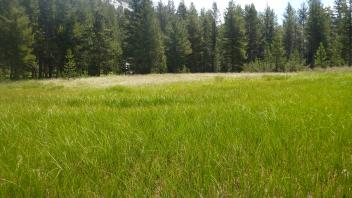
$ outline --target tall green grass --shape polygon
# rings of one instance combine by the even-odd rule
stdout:
[[[45,86],[35,81],[0,84],[0,197],[183,197],[283,197],[339,197],[352,196],[352,73],[338,73],[325,73],[301,74],[294,76],[266,76],[262,78],[244,79],[222,79],[217,78],[212,81],[138,87],[113,87],[104,89],[90,88],[66,88],[62,86]]]

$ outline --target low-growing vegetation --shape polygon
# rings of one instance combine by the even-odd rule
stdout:
[[[231,78],[224,75],[197,82],[175,82],[170,84],[117,86],[113,84],[106,86],[69,86],[62,81],[52,82],[36,81],[14,82],[3,82],[0,87],[0,197],[349,197],[352,193],[352,72],[316,72],[291,75],[271,75]]]

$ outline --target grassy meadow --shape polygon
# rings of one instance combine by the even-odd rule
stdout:
[[[352,71],[333,71],[329,72],[310,72],[287,75],[272,75],[234,77],[216,76],[197,81],[189,81],[130,85],[108,84],[104,86],[76,86],[69,81],[25,81],[0,83],[0,197],[340,197],[352,195]]]

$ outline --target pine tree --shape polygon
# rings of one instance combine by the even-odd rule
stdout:
[[[165,54],[165,50],[162,35],[161,31],[157,25],[155,25],[154,33],[153,33],[155,37],[154,37],[152,41],[151,60],[152,58],[151,65],[151,73],[163,73],[167,72],[167,60]]]
[[[292,54],[297,48],[297,18],[295,10],[293,8],[290,3],[288,3],[285,14],[284,15],[283,27],[284,29],[283,42],[285,50],[286,57],[288,60],[290,59]]]
[[[328,16],[323,7],[320,0],[311,0],[309,3],[309,15],[307,25],[307,33],[308,45],[307,50],[308,48],[308,63],[314,66],[314,56],[319,47],[320,43],[322,43],[326,46],[328,46],[330,33],[329,31],[330,27],[327,20]]]
[[[156,13],[161,30],[165,35],[167,27],[168,26],[169,18],[169,14],[167,8],[163,3],[161,0],[160,0],[157,5],[156,9]]]
[[[352,65],[352,32],[352,13],[352,1],[350,0],[349,1],[345,0],[336,0],[335,2],[336,16],[336,29],[337,35],[341,49],[341,56],[348,65]]]
[[[304,67],[298,49],[295,49],[293,53],[292,53],[290,58],[286,63],[284,69],[285,72],[296,72],[302,70]]]
[[[181,1],[178,7],[177,11],[177,15],[180,19],[185,20],[187,19],[188,10],[187,9],[186,4],[185,6],[184,0],[181,0]]]
[[[274,39],[277,25],[277,18],[274,11],[269,7],[267,7],[264,12],[265,13],[261,16],[262,26],[262,35],[260,49],[259,55],[260,53],[260,58],[265,59],[265,57],[268,55],[264,52],[268,52],[271,51],[271,47]]]
[[[54,66],[55,58],[55,54],[57,51],[57,43],[55,39],[55,33],[56,29],[55,25],[56,21],[55,14],[55,0],[39,0],[38,5],[39,9],[38,22],[38,30],[36,33],[35,53],[37,57],[39,65],[39,78],[49,78],[53,77]]]
[[[247,56],[248,62],[251,62],[255,60],[259,57],[260,35],[260,26],[258,15],[255,7],[254,4],[250,4],[252,5],[247,5],[245,8],[245,25],[246,29],[247,47]]]
[[[63,72],[63,67],[65,63],[65,57],[67,50],[73,46],[73,20],[72,22],[73,16],[73,11],[71,1],[67,0],[58,0],[54,2],[54,6],[55,10],[54,17],[55,22],[54,25],[55,30],[54,33],[54,42],[56,45],[55,53],[53,61],[54,71],[52,71],[56,73],[56,77],[61,76]]]
[[[270,45],[273,43],[275,36],[276,29],[277,23],[277,18],[275,14],[274,10],[269,7],[268,6],[265,10],[263,18],[264,24],[264,41],[266,45]]]
[[[307,51],[306,47],[307,43],[306,36],[306,27],[308,15],[308,9],[306,5],[306,3],[303,3],[302,2],[301,7],[298,11],[298,50],[300,54],[300,58],[301,62],[305,62],[307,57]]]
[[[168,72],[175,73],[177,73],[185,71],[187,62],[187,58],[192,52],[191,45],[188,39],[187,27],[184,21],[182,20],[175,20],[172,22],[172,26],[170,31],[170,35],[167,41],[168,42],[166,50],[167,58]]]
[[[64,72],[66,78],[71,79],[69,78],[74,78],[76,75],[76,64],[74,58],[74,56],[71,49],[68,49],[65,57]]]
[[[90,23],[87,30],[85,30],[89,32],[87,34],[90,42],[89,47],[88,73],[89,76],[100,76],[101,74],[101,70],[106,62],[105,56],[108,52],[108,46],[109,44],[108,39],[110,39],[106,33],[105,28],[105,18],[102,13],[102,7],[98,4],[94,9],[92,6],[93,14]]]
[[[219,53],[219,32],[218,28],[220,13],[216,2],[213,3],[212,14],[212,49],[211,56],[212,70],[213,72],[217,72],[220,70],[219,67],[220,62]]]
[[[202,72],[211,72],[213,71],[212,58],[213,53],[212,38],[212,30],[213,18],[212,13],[209,9],[209,11],[205,11],[205,9],[202,9],[200,18],[202,29],[202,53],[201,51],[202,56],[201,60],[201,64],[203,68]]]
[[[244,62],[246,58],[245,53],[245,37],[244,26],[243,11],[241,7],[235,5],[233,0],[230,0],[227,10],[225,14],[225,20],[222,45],[223,52],[223,56],[222,71],[226,72],[231,71],[240,72],[242,68]]]
[[[193,3],[192,3],[187,17],[188,35],[189,40],[191,44],[192,52],[188,57],[188,65],[191,72],[203,72],[204,70],[202,63],[202,32],[200,23],[198,13]]]
[[[347,23],[349,24],[348,29],[348,34],[349,32],[348,37],[349,38],[348,41],[349,46],[348,49],[348,62],[349,66],[352,66],[352,0],[349,0],[349,7],[347,15]]]
[[[107,4],[103,4],[104,11],[103,13],[106,19],[105,22],[105,29],[104,31],[106,36],[105,40],[107,41],[107,52],[105,55],[105,63],[103,67],[103,73],[106,74],[113,72],[115,74],[120,72],[120,69],[123,64],[122,57],[122,37],[123,33],[121,30],[121,22],[123,15],[119,9],[115,9],[115,8],[112,4],[106,3]]]
[[[88,66],[90,63],[91,58],[90,54],[93,43],[93,30],[92,32],[93,17],[89,14],[87,14],[91,12],[81,12],[81,11],[76,13],[75,20],[73,27],[73,44],[74,46],[72,50],[75,55],[75,59],[77,70],[76,68],[77,75],[81,76],[83,75],[87,75],[88,70]],[[87,2],[80,4],[81,7],[87,7]]]
[[[276,72],[281,72],[285,71],[285,61],[284,59],[285,55],[285,51],[283,47],[282,38],[282,32],[280,29],[275,35],[271,49],[272,58],[273,58],[272,62],[274,66]]]
[[[0,52],[2,53],[2,62],[0,62],[0,65],[5,65],[10,67],[10,78],[15,80],[26,77],[26,72],[31,71],[33,76],[32,69],[36,67],[35,57],[32,52],[33,38],[32,31],[29,25],[29,19],[25,13],[24,8],[15,0],[8,3],[0,16],[0,25],[2,29],[0,36],[1,40]]]
[[[324,46],[323,43],[320,43],[320,45],[315,55],[315,65],[321,67],[326,68],[328,65],[328,59],[326,51]]]
[[[134,4],[134,9],[131,14],[130,12],[129,21],[130,34],[128,38],[130,43],[129,51],[130,49],[130,57],[133,62],[133,68],[136,73],[146,74],[152,72],[161,73],[166,71],[166,60],[164,52],[164,48],[162,38],[162,33],[159,26],[154,9],[153,9],[151,0],[142,0]]]

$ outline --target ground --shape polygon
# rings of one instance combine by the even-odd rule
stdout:
[[[218,196],[231,197],[243,196],[248,197],[347,197],[352,194],[352,72],[348,70],[334,70],[327,72],[309,72],[290,74],[199,74],[128,76],[61,80],[6,82],[0,84],[0,197],[130,197],[214,197]]]

